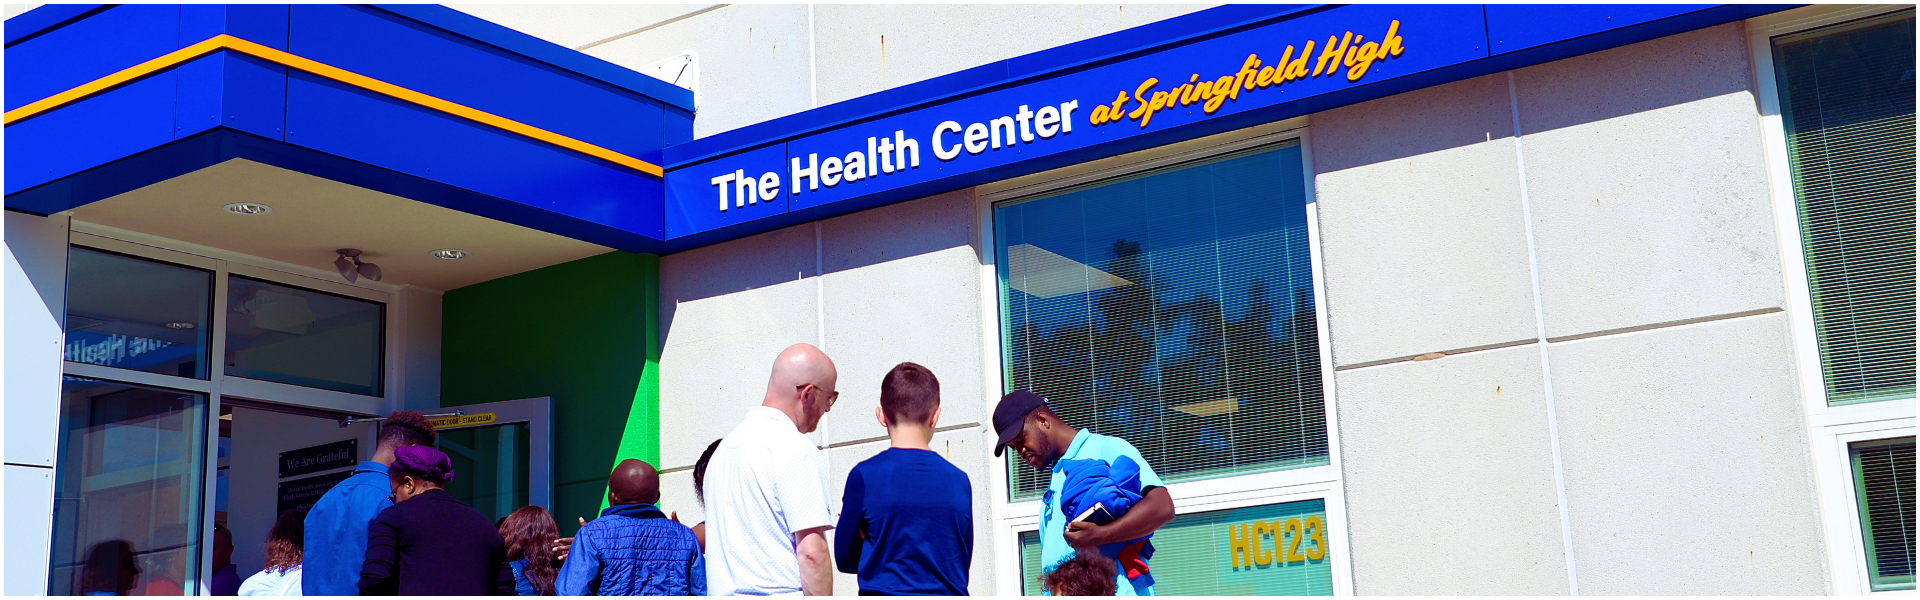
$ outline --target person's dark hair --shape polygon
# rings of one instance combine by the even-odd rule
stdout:
[[[890,422],[896,423],[909,422],[928,423],[940,402],[939,384],[933,373],[924,366],[910,362],[903,362],[893,368],[883,378],[879,404]]]
[[[549,511],[540,506],[525,506],[508,515],[498,529],[507,544],[507,561],[525,560],[529,561],[522,572],[540,596],[556,596],[557,561],[551,544],[559,537],[557,524]]]
[[[433,446],[437,437],[433,424],[421,413],[414,411],[395,411],[379,423],[379,435],[376,445],[394,448],[406,446]]]
[[[693,469],[693,484],[697,501],[704,507],[704,481],[707,468],[712,457],[723,440],[717,438],[705,450],[696,462]]]
[[[300,566],[303,562],[304,520],[312,505],[302,504],[281,513],[270,529],[265,550],[265,571],[281,572]]]
[[[135,561],[133,545],[129,541],[116,539],[98,543],[90,549],[87,561],[82,569],[80,594],[95,592],[106,592],[115,595],[125,595],[135,586],[136,578],[141,572]]]
[[[1043,576],[1043,584],[1056,596],[1114,596],[1117,585],[1117,568],[1113,561],[1102,555],[1077,553],[1074,557],[1062,563]]]

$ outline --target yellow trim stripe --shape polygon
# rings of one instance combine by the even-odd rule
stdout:
[[[395,85],[222,33],[212,38],[172,52],[5,113],[3,122],[7,125],[218,50],[233,50],[381,94],[615,163],[657,177],[664,176],[661,167],[599,146]]]

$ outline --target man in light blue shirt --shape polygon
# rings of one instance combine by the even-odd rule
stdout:
[[[1125,440],[1075,429],[1063,422],[1043,397],[1028,391],[1015,391],[1002,398],[992,418],[998,437],[995,455],[1010,447],[1030,466],[1051,472],[1048,490],[1044,494],[1040,527],[1041,563],[1049,570],[1082,550],[1097,554],[1099,546],[1147,537],[1172,520],[1176,511],[1165,485],[1137,449]],[[1138,466],[1141,498],[1133,507],[1105,526],[1089,522],[1067,522],[1077,515],[1064,515],[1061,506],[1067,478],[1061,467],[1062,462],[1077,460],[1097,460],[1111,464],[1124,456]],[[1153,596],[1152,578],[1148,574],[1144,558],[1130,564],[1116,560],[1117,582],[1115,596]]]
[[[381,421],[378,440],[371,460],[359,463],[352,476],[329,489],[311,509],[304,522],[302,596],[350,596],[360,594],[358,585],[367,548],[370,525],[382,510],[392,506],[388,469],[394,461],[394,449],[406,446],[433,446],[436,434],[430,421],[420,413],[412,411],[396,411]]]

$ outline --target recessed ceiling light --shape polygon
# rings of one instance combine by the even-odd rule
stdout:
[[[195,329],[198,325],[196,323],[183,321],[177,321],[173,322],[165,323],[165,327],[172,329],[181,330]]]
[[[238,202],[225,205],[224,210],[232,214],[245,215],[257,215],[266,214],[272,212],[272,208],[265,204],[246,202]]]
[[[469,253],[463,250],[447,248],[449,249],[440,249],[432,251],[431,255],[437,258],[449,260],[453,260],[463,258],[469,256]]]

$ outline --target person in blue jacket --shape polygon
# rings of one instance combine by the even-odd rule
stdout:
[[[660,497],[658,475],[653,466],[641,460],[627,459],[618,464],[609,478],[608,497],[610,506],[576,533],[555,585],[559,596],[603,595],[706,596],[706,574],[700,544],[689,528],[668,518],[656,505]]]
[[[376,446],[371,460],[359,463],[352,475],[329,489],[315,504],[305,519],[302,594],[306,596],[333,596],[356,595],[368,544],[370,525],[381,512],[392,505],[389,468],[394,462],[396,449],[411,446],[433,446],[436,435],[432,424],[423,414],[413,411],[396,411],[381,421]]]

